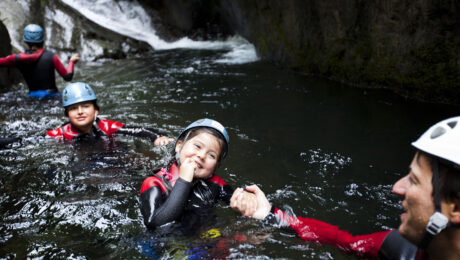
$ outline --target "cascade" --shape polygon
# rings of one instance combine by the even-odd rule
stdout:
[[[85,17],[103,27],[120,34],[149,44],[154,50],[183,49],[227,50],[228,52],[214,62],[231,64],[238,63],[245,63],[259,60],[258,59],[254,46],[245,39],[240,36],[233,36],[224,41],[195,41],[185,37],[173,42],[168,42],[163,40],[157,35],[150,17],[140,4],[136,1],[86,0],[61,0],[61,2],[72,8]]]

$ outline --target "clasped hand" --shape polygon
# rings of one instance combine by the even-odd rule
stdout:
[[[264,219],[269,213],[271,209],[271,206],[265,195],[261,189],[256,185],[252,185],[245,188],[246,189],[238,188],[236,189],[233,194],[230,202],[230,206],[236,211],[240,212],[243,216],[252,217],[258,219]]]

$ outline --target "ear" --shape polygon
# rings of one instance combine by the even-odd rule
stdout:
[[[178,154],[180,151],[182,147],[182,141],[180,140],[178,140],[176,144],[175,149],[176,154]]]
[[[449,215],[449,221],[455,224],[460,224],[460,200],[455,200],[452,202],[447,203],[448,205]]]

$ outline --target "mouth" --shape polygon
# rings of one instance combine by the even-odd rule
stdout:
[[[196,161],[195,162],[196,164],[199,169],[203,168],[202,164],[200,162]]]
[[[83,116],[81,117],[77,117],[78,122],[79,121],[82,121],[86,119],[87,118]]]
[[[401,205],[401,209],[400,207],[401,215],[400,213],[401,220],[402,220],[406,217],[408,213],[407,214],[407,210],[403,204],[402,202]]]

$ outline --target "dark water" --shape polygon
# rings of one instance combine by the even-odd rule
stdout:
[[[446,117],[460,114],[460,107],[426,104],[407,100],[384,91],[355,89],[326,81],[289,73],[262,62],[239,65],[216,64],[212,62],[222,53],[212,51],[173,51],[155,52],[148,57],[91,64],[78,64],[74,80],[88,82],[97,92],[102,117],[126,123],[157,128],[174,137],[190,122],[203,117],[215,118],[229,129],[231,143],[229,156],[217,172],[233,187],[256,183],[260,185],[274,205],[299,215],[325,220],[357,235],[397,227],[399,220],[399,200],[391,195],[391,185],[405,173],[413,153],[410,145],[428,126]],[[145,230],[138,206],[138,196],[142,180],[155,169],[166,164],[171,155],[171,146],[158,148],[141,139],[120,137],[114,141],[104,140],[97,144],[73,146],[42,138],[47,130],[60,126],[65,120],[59,100],[40,102],[26,99],[26,87],[20,85],[16,90],[0,95],[0,136],[19,136],[24,138],[23,144],[0,150],[0,258],[138,259],[151,258],[182,258],[186,251],[208,256],[233,258],[340,259],[350,258],[333,247],[304,242],[287,230],[265,229],[256,221],[240,217],[225,205],[216,207],[217,221],[198,228],[196,234],[166,237]],[[213,228],[219,230],[221,236],[214,239],[204,238],[200,233]],[[250,237],[249,242],[236,242],[232,237],[243,234]],[[65,84],[59,80],[61,89]]]

